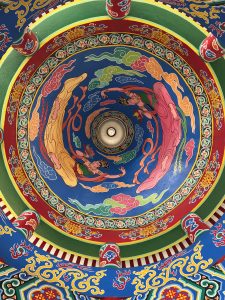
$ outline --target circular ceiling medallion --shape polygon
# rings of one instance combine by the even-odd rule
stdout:
[[[118,21],[101,18],[92,22],[88,20],[78,24],[64,24],[65,29],[47,37],[39,50],[29,60],[15,59],[15,67],[4,73],[14,75],[4,80],[9,90],[5,94],[4,127],[4,142],[2,146],[6,167],[15,188],[21,197],[13,202],[9,196],[9,203],[16,211],[19,205],[33,207],[42,217],[42,235],[46,237],[50,231],[49,240],[74,252],[72,239],[77,239],[76,248],[79,253],[97,251],[93,245],[110,241],[130,246],[133,252],[122,250],[129,256],[136,252],[140,254],[163,248],[177,240],[183,234],[178,230],[176,236],[174,228],[187,213],[204,207],[204,217],[209,216],[221,199],[214,198],[215,186],[221,176],[224,156],[224,114],[220,86],[214,71],[200,59],[190,42],[166,29],[144,20],[130,18]],[[182,17],[167,11],[167,18],[178,18],[190,24]],[[57,20],[52,15],[51,28],[58,25]],[[83,242],[91,244],[90,250],[83,246]],[[140,245],[145,242],[148,250]],[[10,53],[5,62],[11,58]],[[154,238],[155,242],[147,241]],[[166,8],[161,11],[166,14]]]
[[[102,152],[109,154],[116,154],[125,151],[129,147],[133,140],[134,136],[134,129],[131,121],[125,114],[118,111],[106,111],[95,118],[91,126],[91,137],[96,147]]]

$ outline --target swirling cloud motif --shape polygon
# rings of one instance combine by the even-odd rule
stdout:
[[[145,66],[146,62],[148,62],[148,57],[136,51],[133,51],[128,48],[123,47],[119,47],[115,49],[113,53],[107,52],[105,52],[98,56],[93,54],[89,56],[86,57],[86,62],[89,61],[99,61],[106,60],[110,61],[115,62],[118,64],[123,64],[130,67],[134,70],[142,72],[146,71]]]
[[[179,79],[175,73],[169,73],[165,72],[158,61],[153,57],[148,57],[136,51],[132,51],[128,48],[124,47],[117,47],[113,53],[105,52],[98,56],[94,55],[89,55],[91,56],[86,57],[86,61],[98,61],[107,60],[115,62],[118,64],[123,64],[130,67],[134,70],[141,72],[147,71],[153,78],[159,81],[163,79],[170,85],[177,98],[179,106],[182,110],[185,115],[190,117],[191,122],[192,132],[195,133],[195,126],[196,128],[193,106],[188,97],[182,95],[183,89],[180,84]],[[106,86],[101,84],[96,78],[92,83],[93,88],[97,88],[99,85],[99,88]]]
[[[120,182],[116,181],[114,182],[105,182],[101,184],[91,187],[85,185],[81,183],[80,184],[83,188],[87,189],[94,193],[98,193],[109,192],[109,190],[111,190],[121,188],[129,188],[135,186],[135,184],[127,184],[123,182]]]
[[[73,141],[76,147],[76,148],[80,149],[82,145],[81,141],[79,137],[80,136],[75,135],[73,131]]]
[[[12,233],[16,231],[14,230],[8,226],[7,225],[3,227],[4,226],[0,225],[0,236],[3,235],[7,234],[11,236],[12,236]]]
[[[40,109],[41,99],[42,95],[39,95],[37,102],[33,111],[32,114],[31,118],[29,122],[29,135],[30,141],[34,141],[38,135],[39,130],[40,118],[40,114],[38,113],[39,107]]]
[[[105,59],[109,61],[116,62],[117,64],[128,63],[131,59],[132,56],[135,56],[135,60],[141,56],[142,55],[135,51],[131,51],[129,48],[123,47],[116,47],[113,52],[114,53],[108,52],[104,52],[100,55],[99,56],[92,54],[86,57],[86,58],[85,62],[96,61],[101,61]],[[129,67],[129,64],[128,65]]]
[[[140,80],[139,80],[136,78],[125,76],[119,76],[115,78],[115,82],[116,81],[122,84],[125,84],[130,82],[135,83],[144,84],[144,82],[143,82]]]
[[[160,119],[163,133],[163,138],[160,150],[158,156],[158,161],[156,166],[150,174],[148,178],[140,184],[136,191],[138,193],[139,193],[145,190],[153,188],[163,177],[168,171],[172,163],[177,147],[179,144],[182,137],[181,123],[181,119],[178,113],[174,103],[172,99],[165,86],[162,83],[158,82],[153,85],[153,89],[157,102],[155,105],[155,111],[157,112]],[[152,102],[151,98],[148,99]]]
[[[167,191],[168,191],[168,189],[164,189],[160,194],[154,193],[149,196],[145,198],[142,196],[132,196],[125,194],[121,193],[113,196],[104,200],[103,203],[91,205],[93,204],[90,204],[82,205],[78,200],[74,199],[69,199],[69,203],[76,205],[77,208],[82,211],[86,213],[91,213],[96,215],[105,216],[112,216],[113,214],[120,215],[125,215],[130,211],[138,207],[143,206],[149,203],[153,203],[154,204],[159,202]]]
[[[62,132],[63,120],[65,112],[65,109],[72,94],[74,89],[79,86],[82,81],[86,79],[87,75],[88,74],[84,73],[77,77],[68,79],[65,81],[62,89],[58,95],[54,102],[49,116],[44,135],[44,144],[49,157],[52,162],[54,166],[55,171],[60,175],[66,185],[73,187],[77,185],[77,177],[74,170],[75,162],[71,157],[69,153],[64,146]]]
[[[96,91],[95,93],[89,95],[88,98],[89,99],[85,104],[83,107],[83,111],[86,112],[90,111],[90,110],[102,100],[102,97],[100,95],[100,91]]]
[[[33,249],[33,247],[29,245],[28,246],[26,240],[24,240],[19,243],[21,244],[17,243],[13,244],[13,245],[10,249],[10,254],[12,259],[17,259],[23,256],[29,256],[29,251],[32,251]]]
[[[185,151],[185,152],[187,156],[187,158],[185,163],[185,167],[188,167],[188,164],[193,155],[193,153],[195,146],[195,142],[193,138],[191,139],[187,142],[185,148],[184,147]]]
[[[122,68],[118,66],[109,66],[105,68],[97,70],[94,74],[95,74],[96,78],[93,78],[90,82],[88,88],[89,91],[93,90],[97,88],[103,88],[109,85],[113,78],[113,76],[118,75],[127,75],[132,76],[145,77],[145,75],[144,75],[139,72],[131,70],[127,70]]]
[[[85,212],[89,214],[99,215],[102,216],[107,217],[112,215],[113,214],[109,211],[111,207],[109,206],[104,205],[100,203],[101,204],[93,204],[95,205],[90,204],[82,205],[77,199],[73,199],[69,198],[68,201],[72,204],[76,206],[79,210]]]
[[[57,178],[56,171],[55,173],[54,169],[49,166],[45,164],[45,162],[41,160],[41,159],[37,153],[34,147],[33,148],[33,153],[34,157],[35,157],[39,172],[40,172],[41,176],[50,180],[56,180]]]
[[[51,92],[57,90],[60,86],[63,78],[65,74],[70,72],[75,68],[73,67],[75,66],[71,67],[76,60],[71,60],[69,63],[60,65],[52,74],[51,76],[44,85],[42,89],[41,93],[43,97],[47,97]],[[72,68],[69,68],[70,67]]]

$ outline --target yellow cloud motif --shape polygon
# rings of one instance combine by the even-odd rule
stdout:
[[[74,89],[87,77],[86,72],[80,76],[66,80],[64,84],[63,88],[59,94],[54,102],[50,113],[45,132],[44,137],[44,142],[48,155],[52,162],[54,166],[55,171],[59,174],[67,185],[73,187],[77,186],[77,178],[74,171],[75,161],[71,157],[68,152],[64,147],[62,131],[63,121],[64,116],[66,107]]]
[[[15,232],[17,231],[15,231],[11,228],[8,226],[4,226],[4,228],[1,224],[0,227],[0,235],[5,235],[6,234],[12,236],[12,233]]]
[[[98,286],[102,278],[106,276],[106,270],[97,271],[94,275],[90,276],[89,274],[84,272],[81,270],[74,268],[69,268],[65,269],[55,268],[55,265],[52,263],[60,263],[61,260],[52,257],[48,255],[44,255],[38,254],[38,252],[34,250],[34,255],[36,255],[25,260],[29,263],[21,270],[32,276],[36,276],[41,280],[51,283],[57,283],[58,286],[64,288],[69,288],[65,284],[64,279],[65,275],[71,278],[70,289],[71,291],[81,293],[89,292],[90,291],[92,295],[102,295],[106,292],[104,290],[100,290]]]
[[[177,277],[173,275],[175,271],[182,276],[186,277],[191,276],[195,274],[201,270],[205,270],[213,263],[213,259],[204,260],[201,253],[203,246],[199,243],[193,248],[194,252],[191,256],[187,255],[184,257],[179,257],[175,259],[166,267],[161,270],[161,273],[158,272],[158,264],[154,264],[146,267],[142,270],[137,272],[132,273],[137,276],[132,280],[132,285],[135,285],[135,290],[134,294],[136,295],[140,293],[145,293],[151,289],[153,289],[161,287],[172,281],[177,281]]]

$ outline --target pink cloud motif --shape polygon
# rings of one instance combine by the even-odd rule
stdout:
[[[193,155],[193,153],[195,146],[195,142],[193,138],[189,140],[186,144],[184,149],[187,156],[186,163],[185,162],[185,167],[188,167],[188,164]]]
[[[149,63],[149,58],[143,55],[144,56],[142,56],[133,63],[131,64],[131,68],[137,71],[143,72],[146,71],[145,65],[148,61]]]
[[[111,208],[110,211],[112,213],[120,215],[125,215],[129,210],[125,207],[126,208],[117,207],[113,207],[115,208]]]
[[[124,215],[129,211],[139,206],[139,202],[135,197],[131,197],[130,195],[123,194],[122,193],[115,195],[111,197],[114,201],[118,202],[118,204],[121,204],[125,206],[123,207],[118,207],[116,206],[111,208],[110,211],[112,213],[118,214],[120,215]]]

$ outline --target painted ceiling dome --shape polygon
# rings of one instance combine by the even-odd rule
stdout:
[[[102,245],[109,244],[111,254],[119,246],[121,266],[129,268],[140,266],[139,279],[145,276],[144,266],[154,262],[161,271],[159,262],[183,250],[188,252],[188,247],[200,235],[195,230],[195,217],[191,217],[194,235],[187,236],[189,223],[182,222],[190,212],[201,217],[202,231],[206,232],[223,214],[224,186],[224,146],[225,142],[224,105],[224,49],[225,43],[223,22],[218,19],[212,23],[212,15],[216,13],[224,18],[224,6],[198,6],[211,11],[202,20],[216,30],[210,36],[205,28],[191,18],[191,1],[172,3],[189,16],[167,5],[152,1],[133,1],[129,9],[130,1],[120,4],[127,9],[119,12],[124,16],[116,15],[114,0],[108,1],[90,1],[70,2],[46,11],[29,25],[25,22],[15,24],[25,31],[18,40],[9,37],[10,30],[3,24],[0,36],[0,50],[5,53],[0,62],[1,129],[2,150],[0,162],[2,171],[0,179],[2,216],[16,222],[14,226],[19,228],[17,216],[29,209],[37,212],[36,223],[41,223],[31,237],[28,232],[30,247],[23,251],[34,251],[38,247],[58,259],[65,260],[89,272],[98,272],[87,268],[99,266],[99,250]],[[111,296],[126,297],[149,291],[154,285],[143,287],[128,270],[118,274],[116,283],[104,294],[90,292],[91,287],[72,291],[98,297]],[[3,1],[0,15],[14,10],[8,1]],[[149,299],[169,299],[164,289],[164,298],[157,298],[153,291]],[[128,293],[128,282],[137,289]],[[105,276],[104,271],[99,271],[99,280]],[[118,287],[121,278],[124,289]],[[196,299],[187,294],[185,299]],[[31,297],[38,293],[36,288]]]

